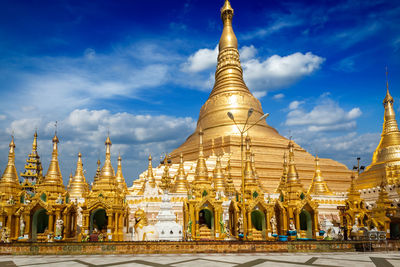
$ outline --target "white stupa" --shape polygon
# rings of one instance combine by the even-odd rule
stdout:
[[[179,241],[182,240],[183,235],[182,226],[176,222],[176,215],[172,211],[173,206],[170,202],[170,197],[167,191],[162,196],[162,201],[159,212],[157,216],[157,222],[155,226],[159,234],[159,240]]]

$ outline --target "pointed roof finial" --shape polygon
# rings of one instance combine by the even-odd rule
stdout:
[[[223,22],[224,27],[223,30],[219,43],[219,51],[221,51],[226,48],[238,48],[238,43],[232,27],[232,20],[234,13],[234,11],[230,4],[229,0],[226,0],[223,7],[221,9],[221,18]]]
[[[393,104],[394,100],[392,96],[390,95],[388,81],[388,69],[386,65],[386,84],[387,90],[385,98],[383,102],[383,103],[385,107],[389,104],[387,103]]]

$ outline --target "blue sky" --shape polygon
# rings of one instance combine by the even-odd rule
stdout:
[[[14,131],[17,148],[17,167],[19,172],[23,170],[23,164],[30,150],[34,129],[38,128],[40,153],[46,172],[51,154],[50,140],[54,132],[54,122],[58,120],[58,131],[60,139],[60,163],[65,183],[70,172],[75,170],[77,153],[82,151],[87,180],[91,181],[95,171],[97,158],[104,159],[104,141],[108,131],[114,144],[112,148],[114,168],[118,152],[123,156],[123,171],[129,187],[145,167],[149,152],[154,156],[153,164],[157,166],[160,153],[175,149],[194,130],[200,108],[212,89],[218,43],[222,29],[219,10],[224,1],[187,0],[183,1],[50,1],[1,1],[0,20],[0,166],[6,166],[9,137]],[[389,67],[389,86],[395,101],[396,113],[400,114],[400,1],[245,1],[231,0],[235,13],[233,24],[238,39],[245,80],[250,89],[261,101],[264,111],[272,113],[267,122],[285,136],[292,135],[295,141],[312,153],[337,160],[351,166],[356,156],[361,156],[364,164],[369,164],[373,151],[378,143],[383,120],[382,101],[385,95],[385,66]]]

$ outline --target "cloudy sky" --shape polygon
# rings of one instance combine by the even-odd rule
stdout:
[[[161,153],[172,150],[181,144],[194,129],[200,108],[208,97],[213,85],[218,43],[222,29],[219,10],[223,4],[223,0],[149,1],[81,1],[59,0],[26,1],[2,0],[0,15],[0,170],[5,168],[10,135],[15,132],[18,172],[23,171],[23,164],[31,148],[32,137],[36,127],[39,135],[39,150],[46,172],[51,154],[51,138],[54,133],[54,123],[58,121],[60,162],[65,184],[70,172],[75,170],[78,151],[82,152],[87,180],[92,181],[98,156],[103,162],[105,136],[110,132],[114,165],[119,152],[123,157],[123,171],[129,187],[147,165],[147,156],[152,153],[155,166]],[[245,81],[250,89],[261,101],[264,111],[272,113],[267,122],[285,136],[292,135],[295,141],[312,153],[337,160],[351,166],[357,156],[361,156],[364,164],[369,164],[380,135],[383,119],[382,101],[385,95],[385,66],[389,68],[389,84],[395,100],[396,113],[400,115],[400,4],[399,0],[383,1],[350,0],[346,1],[290,1],[230,0],[235,12],[233,24],[238,39]]]

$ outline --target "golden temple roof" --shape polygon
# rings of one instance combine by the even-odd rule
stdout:
[[[47,172],[45,176],[44,182],[47,183],[62,184],[63,182],[58,160],[58,146],[59,140],[56,134],[55,134],[52,140],[53,144],[52,158]]]
[[[47,195],[47,200],[56,200],[60,194],[64,194],[66,190],[63,184],[62,174],[61,173],[58,160],[58,146],[59,140],[56,133],[52,140],[53,144],[53,148],[51,161],[47,172],[42,183],[36,186],[37,192],[43,193]]]
[[[180,157],[180,161],[177,173],[175,178],[175,182],[173,190],[173,193],[187,193],[188,191],[188,187],[187,176],[185,173],[184,166],[183,155],[181,152]]]
[[[308,193],[308,194],[315,195],[332,195],[331,191],[328,187],[322,175],[321,168],[320,170],[319,158],[317,155],[315,158],[315,172],[313,180],[309,188]]]
[[[109,136],[107,136],[105,143],[106,148],[105,161],[103,166],[96,181],[93,184],[92,191],[96,192],[110,192],[114,194],[118,192],[118,187],[113,167],[111,163],[111,149],[112,143]]]
[[[9,149],[8,162],[1,179],[2,182],[10,182],[14,183],[14,182],[18,183],[18,174],[15,165],[15,147],[14,138],[12,135],[11,141],[9,145]]]
[[[81,198],[85,196],[89,191],[89,187],[86,181],[83,170],[82,155],[79,151],[78,156],[77,166],[76,169],[75,174],[72,178],[70,183],[69,184],[68,189],[71,198]]]

